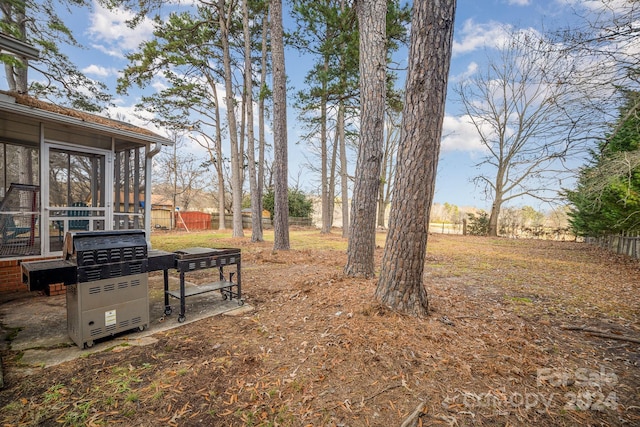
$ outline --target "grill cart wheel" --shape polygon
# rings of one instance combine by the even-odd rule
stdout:
[[[166,307],[164,311],[164,314],[168,316],[172,314],[172,308],[170,307]]]
[[[184,315],[180,315],[178,318],[178,322],[181,323],[183,323],[185,321],[186,317]]]

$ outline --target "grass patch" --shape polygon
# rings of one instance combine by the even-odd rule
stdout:
[[[264,243],[260,244],[250,244],[251,230],[245,230],[245,237],[237,238],[232,237],[232,229],[220,231],[212,230],[188,232],[152,233],[151,238],[152,248],[171,252],[189,247],[205,247],[216,248],[239,247],[248,251],[259,249],[271,248],[274,240],[274,230],[263,230]],[[346,251],[348,242],[347,238],[343,238],[339,231],[326,234],[322,234],[316,229],[303,229],[289,232],[290,244],[292,250],[335,250]],[[376,233],[376,245],[383,248],[386,238],[386,233]]]
[[[2,329],[4,329],[7,331],[5,337],[5,341],[10,342],[14,341],[16,338],[18,334],[23,328],[21,327],[9,328],[5,328],[3,325]]]
[[[74,426],[85,425],[90,413],[92,403],[90,400],[85,402],[79,402],[74,404],[74,408],[63,415],[62,419],[64,425],[69,425]]]
[[[533,302],[533,300],[531,298],[527,297],[508,297],[507,300],[515,303],[528,304],[534,303]]]
[[[61,384],[56,384],[48,389],[46,393],[45,391],[44,398],[44,403],[51,403],[56,401],[63,397],[65,386]]]

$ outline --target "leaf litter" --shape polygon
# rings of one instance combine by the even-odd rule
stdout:
[[[376,280],[345,278],[341,271],[347,259],[344,251],[327,249],[272,252],[271,244],[232,239],[221,243],[243,248],[243,297],[255,310],[238,317],[220,315],[157,334],[156,344],[104,352],[45,369],[33,375],[20,376],[18,353],[7,350],[3,355],[6,387],[0,391],[2,425],[275,426],[413,426],[640,425],[640,345],[640,307],[638,295],[639,263],[581,243],[431,235],[424,276],[430,303],[430,316],[423,320],[399,314],[373,302]],[[332,233],[317,239],[342,240]],[[189,280],[207,280],[204,273]],[[378,264],[383,249],[375,250]]]

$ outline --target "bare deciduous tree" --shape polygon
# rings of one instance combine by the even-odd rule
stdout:
[[[492,203],[489,224],[489,235],[496,236],[498,232],[498,218],[504,202],[526,195],[546,199],[557,195],[544,193],[551,188],[559,188],[559,182],[573,173],[564,165],[567,160],[581,152],[588,127],[577,118],[582,113],[577,86],[565,84],[570,78],[577,78],[575,58],[565,56],[547,42],[528,32],[517,32],[498,50],[497,57],[488,57],[487,68],[459,84],[456,91],[464,107],[466,117],[476,130],[484,150],[482,159],[477,165],[479,172],[474,180]]]
[[[386,227],[385,218],[386,209],[390,201],[393,188],[393,180],[395,176],[397,151],[400,133],[400,126],[401,112],[388,108],[386,114],[385,137],[379,194],[378,197],[378,216],[377,223],[378,227]]]
[[[206,172],[201,166],[202,160],[197,158],[193,153],[186,152],[183,136],[176,133],[173,134],[174,143],[173,150],[169,151],[163,151],[154,160],[157,173],[154,173],[154,183],[157,193],[162,195],[172,200],[174,208],[178,207],[182,210],[188,210],[191,201],[201,193],[206,186],[205,176]]]
[[[588,80],[581,83],[585,106],[600,112],[600,124],[615,123],[623,123],[625,119],[618,121],[617,108],[623,101],[619,88],[636,91],[640,90],[640,50],[638,46],[640,38],[640,2],[636,0],[598,0],[587,2],[577,2],[574,7],[577,23],[554,34],[556,40],[561,47],[564,54],[582,58],[582,62],[589,62]],[[628,117],[637,113],[640,109],[640,98],[628,111]],[[610,139],[618,131],[614,126],[613,130],[606,129]]]
[[[244,108],[246,113],[247,125],[247,152],[250,192],[251,198],[251,209],[252,229],[251,242],[259,242],[263,241],[262,219],[260,198],[260,194],[258,190],[258,185],[255,156],[254,122],[253,105],[252,48],[251,29],[249,23],[249,11],[248,0],[243,0],[242,4],[244,39],[244,59],[245,63],[244,74],[244,88],[245,98]]]

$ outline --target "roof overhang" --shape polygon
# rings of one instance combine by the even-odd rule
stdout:
[[[27,43],[26,43],[2,33],[0,33],[0,50],[5,50],[27,58],[27,59],[36,60],[39,58],[39,50]]]
[[[107,124],[97,123],[80,118],[57,113],[37,108],[16,103],[14,98],[0,94],[0,111],[26,116],[40,121],[70,126],[98,133],[128,140],[146,145],[150,143],[158,145],[172,146],[174,141],[156,134],[148,134],[106,125]]]

